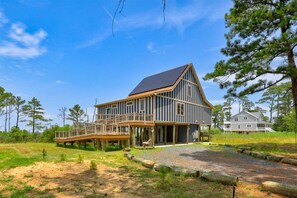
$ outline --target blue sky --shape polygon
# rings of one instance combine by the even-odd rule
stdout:
[[[223,96],[226,91],[219,89],[218,85],[211,82],[205,82],[201,79],[206,73],[212,71],[216,62],[224,57],[220,54],[220,50],[226,43],[224,35],[227,31],[225,27],[224,16],[232,6],[232,1],[220,0],[209,1],[205,0],[167,0],[165,23],[163,20],[161,0],[126,0],[122,16],[118,15],[114,23],[114,37],[111,28],[112,16],[118,4],[118,0],[75,0],[11,0],[0,2],[0,85],[7,90],[28,100],[34,96],[40,100],[46,112],[47,116],[53,119],[53,123],[62,123],[57,117],[58,109],[64,106],[69,107],[79,104],[84,108],[91,110],[96,97],[99,103],[125,98],[129,93],[144,77],[189,63],[193,63],[208,99],[215,104],[223,101]]]

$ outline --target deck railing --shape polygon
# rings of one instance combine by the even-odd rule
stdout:
[[[127,114],[97,114],[97,122],[108,121],[106,122],[120,123],[118,124],[125,122],[152,122],[153,120],[153,114],[149,114],[133,113],[129,113]]]
[[[98,114],[97,119],[95,123],[77,123],[71,130],[67,131],[57,131],[55,134],[55,138],[58,139],[65,139],[69,138],[86,136],[91,135],[129,135],[128,127],[120,124],[124,124],[126,122],[152,122],[153,120],[153,115],[149,114],[145,114],[131,113],[132,114],[114,115]]]

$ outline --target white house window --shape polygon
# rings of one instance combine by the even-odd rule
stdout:
[[[238,121],[238,118],[236,116],[235,121]]]
[[[184,115],[184,104],[182,103],[177,103],[177,107],[176,111],[177,113],[175,114],[180,115]]]
[[[246,126],[249,128],[252,126],[250,124]]]
[[[192,87],[189,83],[187,86],[187,95],[188,97],[192,97]]]
[[[244,117],[244,120],[247,120],[247,117]]]
[[[240,127],[242,126],[238,125],[238,129],[242,128]]]
[[[116,104],[112,104],[111,108],[112,106],[112,109],[114,109],[118,108],[118,105]]]
[[[127,101],[126,105],[129,106],[133,106],[133,101]]]
[[[145,110],[145,99],[140,99],[139,102],[139,110],[140,112],[144,112]]]

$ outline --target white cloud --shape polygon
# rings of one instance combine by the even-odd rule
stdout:
[[[166,9],[165,16],[166,18],[164,22],[163,15],[159,3],[159,8],[152,9],[146,12],[142,12],[125,16],[117,15],[117,17],[114,21],[114,32],[132,30],[130,29],[146,28],[157,29],[162,28],[175,29],[181,34],[190,26],[196,22],[200,20],[207,20],[208,24],[224,18],[224,15],[228,10],[230,6],[228,3],[223,3],[218,5],[217,3],[211,4],[207,1],[191,1],[184,6],[174,6],[173,3],[168,3]],[[110,37],[112,33],[111,28],[110,31],[101,33],[100,35],[93,38],[86,42],[77,48],[82,48],[91,46],[96,44]],[[113,16],[107,8],[103,7],[109,18],[113,21]]]
[[[61,80],[56,80],[55,83],[58,84],[63,84],[66,83]]]
[[[0,44],[0,56],[10,57],[24,59],[34,58],[43,54],[47,51],[45,47],[41,46],[41,42],[46,38],[47,34],[43,29],[41,29],[36,32],[32,34],[26,32],[26,27],[24,24],[20,23],[13,23],[9,31],[7,40],[2,40]]]
[[[4,13],[0,11],[0,27],[1,27],[8,22],[8,20],[4,14]]]

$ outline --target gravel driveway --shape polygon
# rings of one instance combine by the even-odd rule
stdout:
[[[297,167],[295,166],[278,163],[257,159],[243,154],[237,153],[227,148],[222,151],[218,151],[203,147],[191,146],[182,146],[180,147],[170,147],[160,151],[144,151],[138,155],[139,157],[152,160],[156,162],[172,166],[172,165],[176,166],[185,167],[207,171],[219,171],[229,175],[237,176],[242,180],[254,183],[259,183],[266,180],[293,184],[297,185]]]

